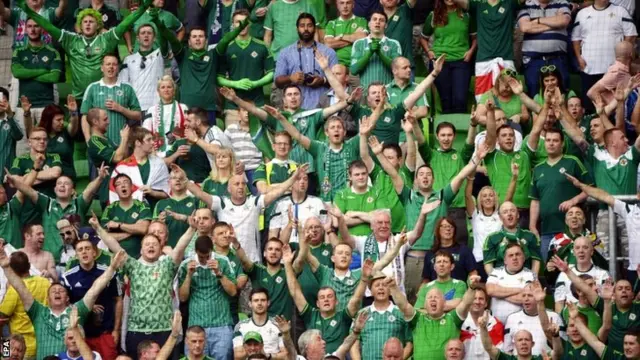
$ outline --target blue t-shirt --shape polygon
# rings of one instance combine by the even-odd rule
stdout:
[[[445,248],[444,246],[439,249],[449,252],[454,258],[455,262],[455,266],[452,272],[451,278],[466,282],[469,274],[471,271],[476,270],[476,261],[471,250],[467,246],[455,244],[454,246]],[[437,275],[434,269],[433,265],[435,261],[434,257],[435,253],[430,250],[426,252],[423,270],[423,278],[432,281],[436,279]]]

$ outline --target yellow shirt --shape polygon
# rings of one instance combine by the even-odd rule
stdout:
[[[36,357],[36,345],[35,332],[32,324],[17,293],[12,286],[6,292],[4,299],[0,305],[0,312],[9,318],[10,333],[15,334],[22,334],[26,342],[26,357]],[[24,279],[26,287],[33,296],[35,300],[46,306],[48,303],[48,290],[50,286],[49,280],[39,276],[31,276]]]

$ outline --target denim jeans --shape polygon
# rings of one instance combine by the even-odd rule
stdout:
[[[540,87],[540,70],[543,66],[554,65],[560,73],[562,77],[562,83],[563,89],[561,89],[564,94],[569,87],[569,70],[567,56],[560,56],[546,59],[540,58],[531,58],[529,62],[524,65],[524,72],[525,82],[527,89],[527,94],[532,98],[539,93]]]
[[[460,59],[459,61],[445,62],[442,71],[435,80],[435,84],[439,95],[442,108],[442,113],[446,114],[451,113],[468,113],[467,102],[469,90],[469,86],[471,77],[471,64]]]
[[[222,327],[205,328],[206,340],[204,354],[217,360],[233,360],[233,330],[232,326],[220,326]],[[184,354],[188,356],[188,351],[186,341],[185,342]]]

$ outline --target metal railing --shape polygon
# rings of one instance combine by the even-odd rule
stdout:
[[[609,272],[612,278],[617,280],[617,269],[618,261],[628,260],[628,257],[618,256],[617,241],[617,228],[616,215],[612,207],[608,207],[609,227],[608,231],[609,233],[609,242],[608,246],[609,250]],[[616,199],[628,203],[636,203],[640,202],[636,195],[611,195]],[[596,229],[597,215],[597,211],[590,211],[590,229]],[[593,205],[596,204],[598,205],[603,203],[591,197],[587,199],[587,204]],[[631,234],[627,231],[629,237],[628,242],[632,241]]]

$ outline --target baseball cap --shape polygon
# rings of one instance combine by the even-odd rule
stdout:
[[[78,240],[89,240],[93,245],[97,246],[101,239],[92,227],[81,227],[78,231]]]
[[[256,341],[260,343],[263,343],[263,341],[262,337],[260,333],[255,331],[249,331],[244,335],[243,342],[246,343],[251,340]]]

